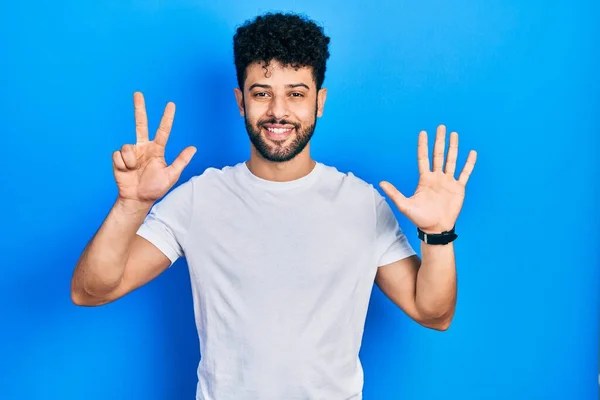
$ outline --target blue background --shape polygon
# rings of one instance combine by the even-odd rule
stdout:
[[[452,326],[447,332],[428,331],[410,320],[375,288],[369,311],[361,355],[366,374],[365,399],[595,399],[598,395],[598,343],[600,260],[598,241],[598,160],[600,112],[599,6],[594,1],[435,1],[378,3],[305,1],[208,2],[183,0],[86,1],[36,1],[3,3],[3,22],[0,26],[0,129],[3,146],[0,202],[3,210],[0,270],[0,399],[193,399],[198,347],[185,259],[152,282],[115,303],[99,308],[78,308],[69,301],[70,276],[81,251],[105,217],[116,196],[111,167],[111,152],[135,140],[132,93],[140,89],[146,96],[150,126],[155,130],[167,100],[177,103],[177,114],[167,153],[169,163],[185,146],[196,145],[198,152],[178,183],[210,166],[223,167],[247,158],[248,140],[234,101],[235,74],[231,39],[237,24],[268,10],[297,10],[322,23],[333,41],[325,85],[329,90],[324,117],[319,121],[313,144],[314,157],[373,183],[386,178],[410,195],[417,182],[416,142],[419,129],[433,133],[439,122],[460,133],[459,169],[471,148],[480,154],[457,227],[460,238],[456,243],[459,285],[458,309]],[[413,246],[420,246],[411,224],[398,214]]]

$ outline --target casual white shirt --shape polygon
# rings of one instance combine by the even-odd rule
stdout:
[[[378,267],[416,254],[403,233],[388,203],[375,187],[352,174],[318,162],[309,174],[299,179],[286,182],[268,181],[255,176],[244,162],[221,169],[210,168],[175,188],[153,207],[137,233],[157,246],[173,263],[180,257],[186,257],[191,278],[195,317],[200,343],[201,358],[198,367],[197,400],[305,400],[309,399],[344,400],[362,398],[363,374],[359,353],[368,305]]]

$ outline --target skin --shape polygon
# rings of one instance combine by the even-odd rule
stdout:
[[[379,268],[376,277],[376,283],[388,297],[414,320],[422,325],[433,329],[444,330],[449,328],[455,312],[457,293],[456,262],[453,243],[442,245],[425,244],[422,240],[421,247],[422,261],[416,255]],[[433,153],[433,163],[431,168],[428,153],[427,132],[421,131],[418,138],[417,155],[419,174],[419,181],[415,193],[410,197],[406,197],[391,184],[385,181],[381,182],[380,186],[404,215],[425,233],[439,233],[451,230],[455,225],[464,200],[466,185],[475,165],[477,155],[476,151],[470,151],[465,165],[458,179],[454,178],[458,151],[458,135],[455,131],[450,134],[450,143],[445,168],[443,168],[446,129],[445,125],[438,125]]]
[[[322,117],[328,89],[321,88],[318,92],[312,74],[312,67],[305,67],[297,69],[286,68],[276,61],[272,61],[266,72],[261,63],[254,63],[247,67],[245,84],[242,92],[239,87],[234,89],[236,100],[240,114],[244,119],[250,139],[250,158],[246,165],[256,175],[264,179],[275,181],[289,181],[306,175],[314,168],[315,163],[310,154],[310,142],[306,141],[312,136],[311,127],[316,126],[316,119]],[[294,131],[285,141],[276,141],[269,138],[262,123],[268,121],[287,121],[287,126],[296,125]],[[297,142],[308,142],[302,149]],[[300,152],[294,158],[285,157],[296,153]],[[263,147],[262,153],[256,147]],[[274,161],[278,158],[283,158],[283,161]],[[260,146],[254,143],[259,142]]]
[[[176,106],[172,103],[167,104],[159,127],[153,140],[149,140],[147,118],[143,95],[137,91],[134,95],[134,105],[136,125],[136,144],[124,144],[120,150],[113,152],[113,171],[118,189],[118,195],[110,211],[98,230],[86,246],[77,263],[71,281],[71,298],[74,304],[85,306],[97,306],[112,302],[152,280],[166,269],[170,264],[170,260],[159,250],[147,240],[136,234],[145,217],[156,200],[162,197],[176,182],[196,151],[195,147],[191,146],[183,150],[171,165],[167,166],[164,157],[164,152],[170,133]]]
[[[152,280],[169,266],[170,262],[157,248],[135,233],[153,204],[173,186],[197,149],[192,146],[186,148],[170,166],[165,164],[164,151],[170,132],[175,110],[174,103],[168,103],[155,138],[150,142],[143,96],[135,92],[136,144],[124,146],[113,154],[113,167],[119,194],[111,211],[83,252],[74,271],[71,287],[71,298],[76,305],[94,306],[109,303]],[[244,87],[234,89],[238,109],[244,120],[250,141],[250,157],[246,164],[253,174],[267,180],[284,182],[300,178],[308,174],[316,165],[310,154],[310,141],[318,118],[322,116],[327,93],[325,87],[317,91],[310,67],[294,69],[273,61],[266,70],[260,62],[248,66]],[[416,322],[431,329],[447,330],[455,313],[457,292],[454,244],[432,245],[421,242],[421,258],[413,256],[378,268],[375,282],[384,294]],[[419,228],[428,233],[440,233],[454,227],[464,200],[465,187],[476,162],[476,153],[472,150],[458,179],[454,178],[458,148],[458,134],[452,131],[445,168],[443,168],[446,128],[442,124],[437,129],[431,166],[428,155],[427,132],[421,131],[418,138],[417,157],[419,172],[419,183],[414,194],[407,198],[389,182],[383,181],[379,185],[404,215]],[[286,138],[271,137],[265,128],[275,126],[294,128]]]

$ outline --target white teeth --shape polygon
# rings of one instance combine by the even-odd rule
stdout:
[[[268,128],[269,131],[276,134],[283,134],[288,132],[292,129],[288,128]]]

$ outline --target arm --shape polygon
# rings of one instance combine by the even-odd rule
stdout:
[[[418,323],[429,328],[443,331],[448,329],[453,318],[456,304],[457,292],[456,272],[453,245],[436,246],[422,243],[421,248],[423,257],[422,261],[415,255],[378,268],[375,282],[385,295],[406,313],[411,318]]]
[[[433,245],[421,242],[422,261],[415,255],[407,258],[395,256],[396,262],[381,262],[375,281],[385,294],[415,320],[425,326],[441,330],[447,329],[454,315],[457,293],[456,265],[453,244]],[[444,125],[440,125],[437,130],[433,153],[433,167],[431,171],[428,153],[427,134],[423,130],[419,135],[417,154],[420,179],[413,197],[407,198],[388,182],[382,181],[380,185],[402,213],[418,227],[427,233],[438,233],[448,231],[454,227],[464,200],[465,187],[474,167],[477,155],[475,151],[469,152],[467,161],[457,181],[454,177],[458,150],[458,134],[454,132],[450,134],[450,141],[445,170],[441,170],[443,166],[446,130]]]
[[[133,202],[118,200],[113,207],[102,225],[82,253],[74,271],[71,283],[71,298],[76,305],[89,306],[104,305],[121,297],[152,280],[166,269],[171,263],[170,259],[146,239],[136,234],[149,210],[149,206]]]
[[[175,108],[174,103],[168,103],[154,139],[149,141],[146,111],[143,95],[136,91],[134,98],[136,129],[136,145],[127,144],[113,154],[113,171],[118,189],[118,197],[104,222],[81,254],[71,280],[71,299],[77,305],[101,305],[115,300],[153,279],[168,267],[181,253],[178,238],[184,235],[181,221],[187,217],[190,204],[189,185],[183,185],[173,191],[147,215],[154,203],[166,194],[176,182],[196,151],[193,145],[183,150],[170,166],[165,163],[164,152],[173,121]],[[139,229],[144,226],[146,235],[150,235],[153,243],[139,235]],[[148,216],[148,224],[142,226]]]

